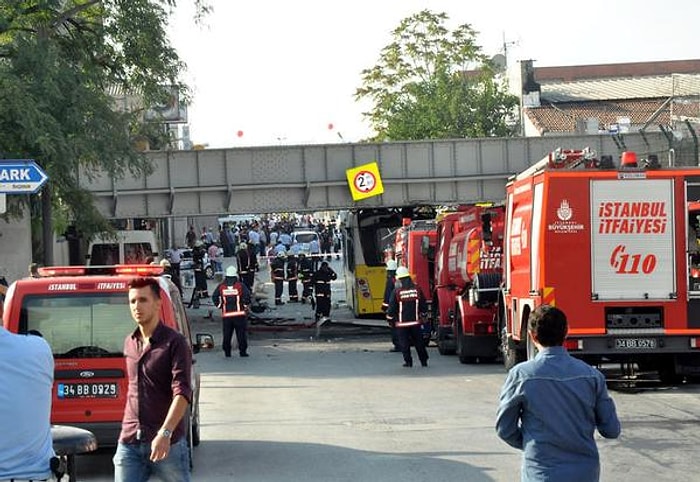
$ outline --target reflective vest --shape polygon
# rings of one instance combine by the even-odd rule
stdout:
[[[396,295],[398,303],[398,319],[396,323],[396,327],[406,327],[418,325],[420,324],[420,316],[419,312],[420,296],[417,287],[411,287],[409,288],[401,288],[396,290]]]
[[[244,308],[243,299],[244,290],[238,281],[232,286],[222,285],[221,288],[221,296],[222,300],[221,304],[222,314],[223,317],[229,317],[242,316],[246,315],[245,306]]]

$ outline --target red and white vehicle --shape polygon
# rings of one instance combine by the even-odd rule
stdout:
[[[402,227],[397,230],[395,239],[394,254],[398,265],[407,268],[413,280],[420,288],[426,300],[428,307],[428,318],[423,325],[422,329],[423,337],[426,341],[430,340],[434,331],[434,320],[432,319],[433,285],[435,266],[434,261],[437,238],[436,224],[434,220],[412,220],[408,218],[404,218]]]
[[[194,335],[177,287],[168,277],[162,275],[163,267],[147,265],[116,265],[112,266],[72,266],[39,268],[39,278],[25,278],[16,281],[9,286],[3,314],[3,326],[11,332],[33,334],[44,337],[52,348],[55,364],[51,422],[55,424],[65,424],[87,429],[94,433],[100,447],[115,446],[117,442],[126,401],[127,384],[126,363],[123,352],[124,338],[135,330],[136,325],[131,316],[128,300],[128,282],[136,276],[152,276],[158,279],[161,292],[161,321],[179,332],[190,341],[194,353],[213,346],[213,337],[206,333]],[[199,398],[200,376],[194,365],[192,373],[193,398],[186,417],[188,442],[190,447],[199,445]]]
[[[439,352],[443,355],[457,354],[462,363],[474,362],[478,359],[492,359],[497,357],[499,344],[496,320],[498,294],[502,275],[504,207],[488,205],[460,206],[455,212],[445,213],[438,218],[435,270],[434,312],[437,323],[437,342]]]
[[[700,199],[700,167],[661,167],[654,157],[638,163],[634,152],[624,152],[618,167],[610,157],[598,159],[588,150],[557,150],[509,181],[507,185],[504,280],[500,301],[499,326],[505,365],[509,368],[526,357],[533,357],[535,349],[526,336],[527,319],[533,309],[542,304],[556,305],[565,312],[569,321],[569,333],[565,345],[571,354],[592,363],[615,362],[635,364],[642,370],[658,370],[662,378],[670,380],[682,374],[698,373],[700,369],[700,286],[694,280],[690,253],[697,241],[689,239],[690,202]]]

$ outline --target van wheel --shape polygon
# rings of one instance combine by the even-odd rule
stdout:
[[[210,280],[214,278],[215,274],[213,267],[210,265],[205,268],[205,274],[206,278]]]

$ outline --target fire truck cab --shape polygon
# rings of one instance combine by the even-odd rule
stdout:
[[[502,353],[507,368],[536,353],[526,333],[529,312],[541,304],[556,305],[568,315],[569,331],[565,345],[571,354],[594,364],[606,362],[634,363],[641,370],[657,370],[663,379],[699,372],[700,365],[700,272],[692,265],[699,249],[695,231],[700,195],[700,167],[661,167],[655,155],[639,162],[633,152],[623,152],[618,166],[609,156],[598,159],[592,151],[559,149],[510,180],[507,185],[504,281],[499,303],[499,327]]]

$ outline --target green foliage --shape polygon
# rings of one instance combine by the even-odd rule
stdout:
[[[7,0],[0,4],[0,152],[0,158],[29,158],[41,165],[50,177],[53,206],[58,227],[70,221],[87,233],[103,230],[108,224],[96,210],[91,194],[79,187],[79,176],[92,178],[101,172],[117,177],[150,172],[150,166],[143,154],[134,149],[134,140],[140,137],[156,138],[165,134],[162,126],[142,123],[143,107],[124,110],[115,99],[129,94],[141,99],[140,106],[161,102],[169,94],[166,86],[177,85],[186,93],[186,87],[178,80],[184,68],[166,34],[167,21],[177,2],[172,0]],[[189,0],[195,3],[198,15],[205,15],[210,8],[201,0]],[[15,199],[10,209],[16,214],[19,208]]]
[[[467,23],[450,32],[443,24],[449,19],[446,14],[424,10],[403,20],[392,33],[393,41],[382,50],[377,66],[362,71],[362,85],[355,93],[356,100],[369,99],[374,107],[365,113],[376,133],[374,141],[500,136],[512,135],[513,130],[507,122],[517,104],[517,97],[508,94],[505,83],[498,78],[476,42],[477,32]]]

